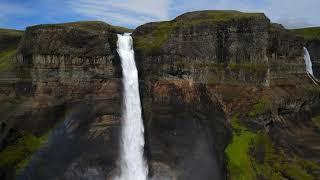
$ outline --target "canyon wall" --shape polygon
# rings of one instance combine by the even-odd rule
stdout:
[[[264,14],[256,13],[243,13],[236,11],[201,11],[183,14],[171,21],[148,23],[139,27],[133,31],[135,58],[139,74],[141,99],[145,129],[145,155],[150,166],[150,179],[236,179],[242,177],[248,179],[261,179],[273,176],[289,178],[316,177],[319,171],[311,161],[320,162],[317,119],[319,115],[319,88],[306,76],[303,55],[304,39],[276,24],[272,24]],[[122,93],[120,60],[116,51],[117,33],[127,32],[131,30],[113,26],[100,22],[78,22],[65,24],[32,26],[26,29],[19,44],[12,56],[5,58],[9,65],[6,70],[0,69],[2,74],[10,74],[11,79],[1,74],[0,96],[1,104],[1,150],[0,157],[7,157],[12,148],[19,150],[0,162],[0,175],[2,179],[11,179],[15,176],[21,179],[109,179],[119,172],[117,168],[121,120]],[[298,172],[306,173],[296,175],[291,172]],[[309,53],[314,56],[312,48]]]
[[[146,139],[148,143],[147,151],[153,164],[152,169],[154,173],[163,172],[158,169],[164,166],[169,166],[178,179],[226,179],[236,179],[243,178],[248,179],[267,178],[271,176],[284,177],[292,177],[291,172],[286,172],[282,169],[273,166],[277,161],[262,162],[258,165],[247,165],[255,163],[255,155],[250,154],[251,149],[259,148],[252,146],[251,142],[259,142],[261,138],[272,142],[272,149],[283,149],[287,153],[304,157],[309,153],[312,160],[319,160],[317,150],[318,143],[310,140],[319,138],[315,125],[311,123],[310,114],[314,113],[316,108],[311,112],[310,107],[314,107],[319,100],[318,87],[314,87],[311,80],[306,76],[303,55],[304,38],[299,37],[277,24],[272,24],[264,14],[254,13],[243,13],[236,11],[200,11],[181,15],[171,21],[150,23],[138,27],[133,33],[136,51],[136,60],[141,81],[141,89],[145,122],[147,132]],[[271,172],[259,173],[259,166],[267,167],[277,174]],[[262,159],[267,158],[266,150],[259,150]],[[192,130],[192,124],[197,127],[198,131]],[[249,158],[239,159],[247,153]],[[302,135],[290,132],[299,130]],[[290,158],[281,155],[280,159]],[[245,139],[249,133],[252,137]],[[198,164],[206,164],[199,168]],[[207,154],[216,154],[213,157]],[[218,169],[218,173],[212,169]]]
[[[53,25],[40,25],[27,28],[17,50],[14,60],[16,69],[24,68],[27,74],[22,77],[17,77],[16,92],[11,98],[3,100],[8,102],[8,106],[12,106],[11,100],[19,99],[18,103],[13,108],[7,119],[2,119],[2,123],[5,124],[2,135],[5,140],[10,139],[14,142],[30,134],[38,138],[44,137],[47,145],[35,157],[21,174],[21,179],[44,179],[56,177],[61,178],[81,178],[89,176],[104,177],[114,168],[118,155],[118,137],[122,99],[121,70],[120,61],[116,51],[117,33],[123,33],[125,29],[113,27],[101,22],[80,22],[76,23]],[[3,177],[10,179],[11,170],[10,166],[18,167],[20,163],[8,161],[4,166]],[[29,158],[27,154],[17,157],[19,161]],[[18,94],[17,91],[24,91]]]

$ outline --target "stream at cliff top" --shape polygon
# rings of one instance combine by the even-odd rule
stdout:
[[[135,63],[133,45],[133,40],[129,33],[126,33],[122,35],[118,35],[117,50],[121,60],[122,69],[123,73],[123,98],[124,106],[122,112],[122,126],[121,139],[120,150],[121,148],[120,157],[120,166],[121,174],[114,179],[118,180],[147,180],[148,168],[143,156],[144,146],[144,129],[142,117],[141,112],[141,106],[139,93],[138,74],[137,69]]]

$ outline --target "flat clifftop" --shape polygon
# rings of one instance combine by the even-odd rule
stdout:
[[[23,32],[22,30],[9,29],[6,29],[0,28],[0,36],[20,36],[24,33]]]
[[[73,28],[86,31],[97,31],[95,32],[104,31],[111,31],[117,33],[130,32],[133,30],[122,27],[117,26],[113,26],[107,23],[100,21],[76,21],[78,22],[73,22],[57,24],[43,24],[39,25],[31,26],[27,28],[27,31],[34,30],[52,28]]]
[[[217,22],[233,20],[237,20],[247,18],[252,18],[269,19],[262,13],[246,13],[238,11],[230,10],[209,10],[205,11],[199,11],[189,12],[181,15],[174,19],[174,21],[188,21],[185,23],[199,23],[205,21]]]
[[[301,74],[305,72],[305,67],[303,59],[303,38],[296,37],[294,34],[284,28],[280,25],[272,24],[268,18],[262,13],[245,13],[237,11],[197,11],[184,14],[171,21],[145,24],[139,27],[134,31],[133,35],[137,57],[138,65],[142,68],[140,77],[143,77],[146,73],[152,76],[156,74],[170,78],[180,77],[187,78],[198,79],[202,82],[221,83],[229,82],[233,83],[241,81],[245,83],[250,82],[268,85],[270,78],[285,78],[293,74]],[[159,71],[159,67],[164,67]]]
[[[304,38],[306,40],[320,40],[320,27],[309,27],[311,28],[308,28],[294,29],[290,31],[292,32],[299,36]]]
[[[162,46],[171,38],[176,35],[185,36],[192,36],[198,34],[202,34],[205,36],[213,33],[220,34],[220,36],[226,36],[220,38],[229,38],[224,34],[230,33],[259,33],[268,31],[270,24],[270,20],[262,13],[245,13],[237,11],[225,11],[212,10],[208,11],[198,11],[186,13],[170,21],[148,23],[143,25],[139,27],[134,31],[133,35],[135,39],[135,46],[137,50],[141,50],[149,54],[154,54],[159,53]]]
[[[124,28],[115,26],[99,21],[81,21],[77,22],[73,22],[60,24],[47,24],[32,26],[27,28],[20,45],[19,53],[26,55],[38,54],[55,55],[70,55],[91,57],[96,56],[104,56],[110,54],[116,47],[117,33],[130,32],[131,30]]]

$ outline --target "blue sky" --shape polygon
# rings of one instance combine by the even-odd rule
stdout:
[[[263,12],[274,22],[281,23],[289,28],[296,28],[312,26],[320,26],[320,0],[0,0],[0,27],[5,28],[23,29],[27,26],[38,24],[57,23],[84,20],[101,20],[111,24],[133,28],[146,22],[168,20],[173,18],[185,12],[197,10],[214,9],[230,9],[248,12]]]

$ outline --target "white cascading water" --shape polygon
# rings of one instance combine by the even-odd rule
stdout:
[[[141,106],[139,93],[138,74],[134,58],[133,42],[132,38],[129,33],[126,33],[122,35],[118,35],[117,50],[121,60],[122,69],[123,73],[124,101],[124,105],[122,118],[123,122],[122,127],[121,141],[120,166],[121,172],[120,176],[115,178],[117,180],[147,180],[148,168],[143,156],[144,148],[144,129],[142,117],[141,112]]]
[[[308,74],[312,76],[314,79],[314,76],[312,68],[312,64],[309,52],[308,52],[307,48],[303,47],[304,53],[304,58],[306,66],[306,70]]]

